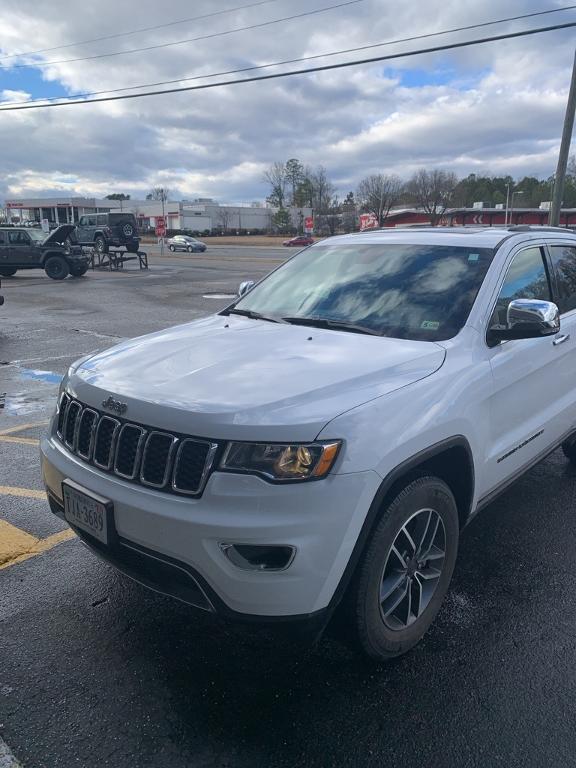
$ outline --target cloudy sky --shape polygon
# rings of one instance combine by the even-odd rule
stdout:
[[[183,197],[209,196],[227,202],[262,200],[268,193],[261,174],[272,162],[295,157],[310,165],[323,164],[343,195],[364,176],[375,171],[409,176],[417,167],[442,167],[464,176],[468,172],[549,176],[555,167],[574,52],[574,28],[521,39],[280,80],[108,103],[11,112],[0,115],[0,198],[57,194],[101,196],[117,191],[141,198],[154,186],[166,186]],[[71,95],[204,75],[383,42],[568,5],[550,0],[417,0],[405,3],[365,0],[311,15],[240,32],[232,30],[330,7],[346,0],[270,0],[246,8],[250,0],[169,0],[100,0],[96,3],[78,3],[71,0],[1,0],[0,94],[2,102]],[[532,19],[317,60],[318,65],[575,20],[575,9]],[[102,55],[205,36],[203,40],[108,57]],[[218,11],[227,11],[204,19],[186,20]],[[280,71],[304,65],[291,65],[267,71]],[[55,49],[32,55],[32,50]]]

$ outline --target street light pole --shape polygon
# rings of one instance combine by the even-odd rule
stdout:
[[[510,215],[510,223],[512,226],[513,222],[514,199],[515,195],[520,195],[524,194],[524,191],[519,190],[517,191],[513,191],[511,196]]]
[[[510,183],[509,181],[506,185],[506,191],[507,189],[506,196],[505,218],[505,220],[504,225],[507,226],[508,222],[509,205]]]
[[[553,197],[549,217],[549,224],[552,226],[559,226],[560,218],[560,213],[564,191],[565,178],[572,133],[573,129],[576,109],[576,50],[574,60],[571,82],[565,116],[561,143],[555,180]]]

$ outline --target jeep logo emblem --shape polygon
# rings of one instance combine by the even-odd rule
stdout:
[[[112,410],[121,415],[126,412],[127,408],[127,404],[120,401],[116,400],[110,396],[102,402],[102,407],[107,409]]]

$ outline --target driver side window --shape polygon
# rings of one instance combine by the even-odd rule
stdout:
[[[538,299],[548,301],[552,300],[549,280],[541,247],[530,247],[522,250],[515,255],[509,267],[490,322],[490,327],[498,326],[505,327],[507,323],[507,311],[509,303],[516,299]]]

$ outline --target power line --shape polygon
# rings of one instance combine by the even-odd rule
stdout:
[[[239,32],[261,28],[284,22],[314,15],[354,4],[365,2],[365,0],[348,0],[336,4],[277,19],[204,35],[192,38],[166,43],[157,44],[128,50],[60,60],[54,60],[29,64],[18,64],[11,66],[0,67],[2,69],[42,68],[54,65],[75,62],[122,56],[135,53],[150,51],[228,35]]]
[[[104,41],[160,29],[186,23],[193,21],[197,21],[263,5],[279,2],[281,0],[258,0],[260,1],[238,6],[197,16],[180,19],[174,21],[133,30],[89,39],[47,48],[12,54],[0,57],[0,61],[27,56],[35,55],[97,42]]]
[[[19,111],[29,109],[37,109],[98,103],[123,100],[216,88],[227,86],[277,79],[324,71],[333,70],[397,59],[456,49],[503,40],[518,38],[547,32],[576,27],[576,22],[560,24],[466,41],[382,56],[303,69],[239,79],[193,86],[117,96],[105,97],[94,99],[70,100],[62,102],[39,104],[21,104],[14,106],[0,108],[0,112],[5,111]]]
[[[392,45],[444,35],[528,18],[553,13],[575,9],[576,5],[549,10],[536,12],[458,27],[435,32],[346,49],[260,65],[256,65],[208,74],[185,77],[139,85],[76,94],[69,99],[74,100],[105,94],[117,93],[142,88],[149,88],[183,82],[205,79],[263,69],[324,58]],[[43,102],[59,101],[66,97],[56,96],[26,100],[27,104]],[[8,101],[0,102],[0,106],[13,103]]]

